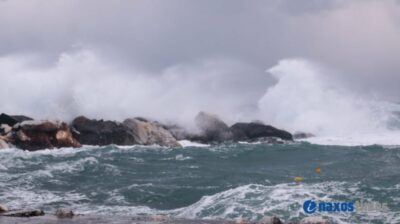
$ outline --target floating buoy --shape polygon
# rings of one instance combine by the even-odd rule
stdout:
[[[319,174],[321,172],[321,168],[318,166],[315,170],[315,172]]]
[[[297,176],[294,178],[295,183],[296,182],[301,182],[303,179],[303,177]]]

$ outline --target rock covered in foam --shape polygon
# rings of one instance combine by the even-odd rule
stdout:
[[[294,139],[304,139],[308,138],[315,137],[315,135],[311,133],[303,132],[295,132],[293,135]]]
[[[184,129],[177,126],[170,126],[169,129],[178,140],[189,140],[195,142],[199,142],[207,144],[219,143],[233,141],[259,141],[269,143],[285,143],[281,140],[290,141],[294,140],[292,134],[284,130],[279,129],[269,125],[266,125],[261,122],[237,123],[230,127],[216,115],[204,112],[200,112],[195,118],[195,122],[201,133],[189,133]]]
[[[164,126],[157,122],[153,122],[149,121],[139,118],[132,119],[127,119],[122,123],[130,129],[134,137],[136,143],[142,145],[157,145],[169,147],[182,147],[177,140],[172,134],[169,130],[167,130]]]
[[[222,142],[232,140],[232,134],[227,124],[224,122],[216,115],[204,112],[201,112],[196,116],[195,121],[196,125],[198,126],[202,133],[201,134],[198,138],[200,141],[209,143],[212,142]]]
[[[74,138],[67,124],[63,122],[59,121],[51,121],[47,120],[41,121],[32,121],[28,120],[18,124],[14,125],[13,130],[13,134],[11,140],[18,148],[24,149],[32,151],[43,149],[49,149],[65,147],[81,147],[80,143]]]

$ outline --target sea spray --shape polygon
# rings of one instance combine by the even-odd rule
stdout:
[[[269,122],[274,125],[278,125],[291,131],[304,131],[313,133],[319,136],[344,136],[368,133],[388,132],[388,122],[393,121],[393,110],[400,110],[398,105],[367,99],[358,95],[347,88],[338,80],[333,79],[329,74],[331,72],[317,64],[303,59],[293,59],[291,60],[282,60],[278,64],[267,71],[277,80],[276,84],[268,89],[264,96],[260,99],[258,103],[262,120]]]
[[[49,118],[57,118],[65,120],[71,120],[77,116],[82,115],[92,118],[118,120],[139,116],[176,123],[191,127],[193,119],[199,111],[206,111],[218,114],[226,120],[231,121],[241,118],[250,119],[255,103],[266,87],[268,78],[262,74],[262,70],[257,70],[251,66],[239,61],[228,59],[207,59],[174,64],[159,70],[147,70],[135,67],[133,61],[131,66],[125,66],[111,58],[90,49],[78,49],[62,53],[53,64],[43,65],[36,63],[41,57],[37,55],[11,55],[0,56],[0,95],[5,96],[0,99],[0,112],[11,114],[24,114],[38,119]],[[255,85],[252,81],[260,79]]]

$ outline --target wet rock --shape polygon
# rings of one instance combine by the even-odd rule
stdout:
[[[67,124],[63,122],[57,121],[25,121],[21,123],[14,125],[13,131],[12,142],[19,148],[28,150],[33,151],[43,149],[49,149],[65,147],[81,147],[80,143],[73,137],[71,132]]]
[[[8,208],[2,205],[0,205],[0,213],[4,213],[9,211]]]
[[[167,129],[161,124],[157,122],[153,122],[143,119],[137,118],[132,119],[127,119],[122,123],[129,128],[133,135],[136,143],[142,145],[153,145],[153,144],[162,146],[171,147],[181,147],[181,146],[171,132]]]
[[[277,217],[265,217],[259,221],[258,224],[283,224],[283,222]]]
[[[222,142],[232,140],[233,135],[226,123],[225,123],[216,115],[204,112],[200,112],[196,117],[195,120],[196,124],[202,132],[201,135],[196,138],[192,139],[191,140],[199,141],[207,143],[217,142],[215,143]]]
[[[20,115],[8,115],[3,113],[1,114],[0,115],[0,124],[6,124],[11,127],[18,123],[29,120],[33,120],[32,118]]]
[[[21,210],[19,211],[11,211],[3,213],[0,214],[0,216],[15,217],[26,217],[43,216],[44,214],[45,213],[41,210]]]
[[[9,134],[12,130],[12,127],[6,124],[1,124],[0,127],[0,135],[5,135]]]
[[[4,149],[11,148],[11,147],[6,141],[1,138],[0,139],[0,149]]]
[[[329,224],[332,223],[322,217],[316,216],[314,217],[307,217],[301,220],[300,224]]]
[[[74,214],[72,210],[65,208],[60,208],[59,210],[58,208],[55,214],[58,218],[73,218]]]
[[[233,139],[236,141],[253,141],[258,140],[261,138],[272,137],[276,137],[285,140],[290,140],[288,141],[294,140],[292,136],[289,132],[275,128],[275,127],[258,123],[237,123],[230,127],[230,129],[233,134]]]
[[[119,122],[89,119],[85,117],[81,116],[74,119],[71,125],[73,132],[74,137],[82,144],[93,145],[108,145],[112,144],[121,145],[133,145],[137,143],[131,130],[123,124]]]
[[[304,139],[314,137],[316,136],[310,133],[302,132],[296,132],[293,134],[293,138],[296,139]]]

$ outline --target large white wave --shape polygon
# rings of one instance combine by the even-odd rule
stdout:
[[[277,80],[276,85],[272,86],[259,101],[260,114],[262,119],[272,124],[291,131],[302,131],[312,133],[323,138],[314,138],[310,141],[321,144],[348,144],[352,145],[365,144],[400,144],[400,133],[394,130],[396,119],[394,112],[400,110],[400,106],[392,103],[379,101],[369,98],[361,97],[338,80],[333,79],[330,75],[331,72],[312,62],[300,59],[279,61],[281,62],[267,71]]]

